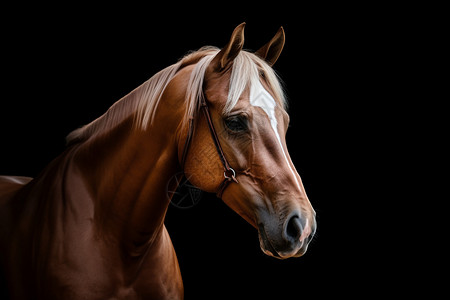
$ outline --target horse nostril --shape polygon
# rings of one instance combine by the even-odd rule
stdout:
[[[301,235],[303,229],[300,218],[296,215],[293,215],[288,222],[286,229],[286,234],[288,238],[293,240],[294,241],[298,241]]]

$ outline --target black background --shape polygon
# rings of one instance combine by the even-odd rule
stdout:
[[[244,10],[236,4],[229,3],[205,10],[200,6],[182,7],[172,5],[155,7],[118,5],[100,8],[75,6],[55,7],[9,7],[1,13],[9,19],[2,24],[2,69],[0,118],[0,174],[33,176],[64,150],[66,134],[104,113],[113,103],[165,67],[174,63],[189,51],[208,45],[223,47],[235,26],[245,21],[245,49],[256,50],[264,44],[283,26],[286,33],[286,43],[283,53],[274,67],[284,82],[288,97],[291,123],[287,136],[288,148],[317,214],[318,231],[305,257],[281,261],[265,256],[260,249],[256,230],[249,225],[213,195],[205,195],[197,206],[187,210],[170,207],[166,220],[179,260],[185,286],[186,299],[244,298],[255,299],[301,299],[310,295],[355,296],[359,298],[376,293],[382,295],[398,285],[397,279],[401,257],[381,241],[390,231],[387,214],[372,214],[380,198],[386,201],[384,190],[378,188],[387,183],[374,174],[379,170],[383,155],[391,150],[390,141],[398,135],[380,137],[384,125],[393,118],[402,99],[397,98],[399,91],[391,88],[399,84],[399,74],[408,54],[401,45],[410,36],[410,26],[400,18],[404,10],[392,7],[325,5],[270,6]],[[388,259],[396,261],[386,266]]]

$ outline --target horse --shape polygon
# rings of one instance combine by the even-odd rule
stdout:
[[[176,63],[162,70],[112,105],[101,117],[69,134],[65,151],[56,158],[35,178],[12,176],[0,176],[0,263],[10,297],[18,299],[184,299],[184,289],[177,257],[164,221],[170,201],[167,190],[174,190],[184,174],[196,188],[215,194],[258,231],[260,247],[265,254],[280,259],[303,256],[316,230],[315,213],[288,152],[285,138],[290,118],[286,110],[287,101],[280,82],[272,67],[282,51],[285,41],[285,34],[282,26],[270,41],[254,53],[243,50],[245,22],[235,28],[227,44],[221,49],[209,46],[189,53]]]

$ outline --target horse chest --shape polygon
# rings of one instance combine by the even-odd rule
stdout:
[[[51,242],[40,245],[36,256],[36,270],[30,270],[31,262],[22,268],[15,268],[14,278],[16,284],[10,292],[18,298],[25,299],[63,299],[70,300],[87,299],[91,300],[120,299],[183,299],[183,286],[177,259],[171,242],[165,230],[161,239],[156,246],[141,259],[124,261],[119,252],[111,246],[91,238],[84,238],[69,239],[62,243]],[[17,261],[23,261],[19,257],[29,257],[29,255],[21,254],[17,251]],[[36,286],[30,286],[30,278],[37,278]],[[9,256],[14,260],[15,255]]]
[[[183,287],[177,259],[171,243],[169,244],[159,245],[147,253],[144,258],[135,261],[131,260],[125,261],[114,251],[106,251],[106,245],[88,246],[76,248],[72,246],[73,251],[66,251],[69,256],[53,265],[46,281],[51,285],[47,287],[49,294],[57,295],[56,299],[103,299],[183,299]],[[54,299],[49,296],[44,299]]]

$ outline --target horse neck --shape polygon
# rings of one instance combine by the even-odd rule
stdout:
[[[161,105],[153,123],[145,130],[133,129],[133,121],[131,117],[125,120],[106,134],[80,145],[75,159],[94,202],[94,218],[96,229],[100,236],[118,243],[131,255],[138,255],[146,249],[162,232],[164,219],[170,199],[167,196],[167,184],[174,175],[180,171],[176,136],[181,118],[177,118],[176,114],[169,118],[169,112]]]

